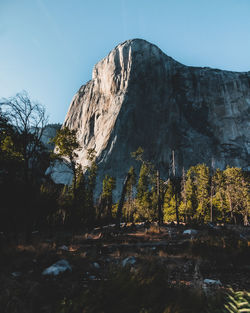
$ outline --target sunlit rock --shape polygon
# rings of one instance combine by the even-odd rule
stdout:
[[[82,147],[78,160],[84,167],[88,164],[87,155],[88,148],[96,149],[97,161],[99,167],[96,194],[100,192],[104,175],[109,174],[116,178],[117,185],[116,192],[116,198],[120,195],[123,179],[132,164],[138,169],[139,165],[131,158],[131,152],[135,151],[140,145],[145,151],[145,158],[155,164],[163,178],[168,177],[171,159],[171,153],[174,149],[177,169],[177,173],[181,173],[183,167],[186,169],[198,163],[205,163],[210,165],[212,159],[215,167],[224,168],[228,165],[249,169],[250,135],[249,125],[250,107],[250,72],[239,72],[225,71],[216,69],[186,66],[176,61],[164,53],[156,46],[144,40],[136,39],[127,41],[119,45],[94,67],[92,78],[88,83],[82,86],[74,97],[69,108],[64,124],[70,128],[78,130],[78,138]],[[63,174],[64,169],[61,169],[62,174],[56,173],[57,182],[68,180],[67,174]]]

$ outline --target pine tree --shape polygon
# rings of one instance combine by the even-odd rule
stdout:
[[[56,132],[56,136],[51,141],[54,142],[56,149],[56,155],[54,155],[55,159],[57,157],[63,159],[65,164],[70,168],[73,174],[73,177],[71,189],[72,192],[71,197],[71,211],[69,215],[70,222],[71,226],[75,226],[77,219],[77,200],[76,193],[77,177],[79,170],[79,166],[77,162],[77,158],[78,156],[77,152],[80,148],[79,142],[77,138],[77,130],[72,130],[65,126]]]
[[[184,205],[187,218],[188,221],[195,219],[200,222],[208,221],[210,217],[209,211],[210,193],[209,195],[210,186],[209,181],[210,183],[209,168],[204,164],[198,164],[198,165],[190,167],[190,169],[188,170],[183,188],[185,188],[185,204],[182,203],[182,208]]]
[[[131,167],[128,172],[129,178],[127,183],[126,194],[126,201],[124,207],[124,211],[123,216],[126,217],[126,221],[132,221],[133,223],[133,217],[135,208],[135,204],[134,188],[136,184],[136,176],[135,172],[134,167]]]
[[[176,199],[173,184],[170,179],[169,181],[168,179],[167,187],[164,198],[163,211],[164,222],[171,222],[176,220]]]
[[[144,151],[140,146],[135,152],[131,153],[132,157],[141,163],[141,165],[138,182],[137,187],[136,203],[136,207],[135,218],[138,220],[148,220],[150,221],[156,218],[155,213],[152,206],[152,195],[154,191],[154,186],[153,188],[154,183],[153,172],[154,174],[153,166],[151,163],[145,160],[143,155]]]
[[[214,159],[212,158],[211,162],[210,179],[210,222],[213,222],[213,199],[215,190],[214,181]]]
[[[240,216],[244,222],[244,224],[248,224],[249,212],[249,184],[246,180],[241,169],[234,167],[228,167],[224,170],[225,180],[225,196],[229,211],[230,219],[231,222],[237,223],[237,217]]]
[[[112,208],[113,202],[112,193],[116,186],[116,183],[114,178],[107,175],[105,175],[105,177],[103,181],[103,185],[101,197],[101,210],[102,215],[110,220],[112,219]]]
[[[96,215],[94,203],[94,191],[96,183],[97,172],[98,166],[97,168],[96,157],[96,151],[93,149],[89,149],[88,152],[88,159],[90,164],[87,166],[86,171],[85,178],[86,176],[86,201],[85,199],[86,208],[87,220],[87,224],[91,227],[93,226]]]
[[[213,176],[214,188],[214,192],[215,194],[213,198],[213,206],[214,210],[213,214],[214,216],[214,220],[226,222],[228,221],[226,215],[226,211],[227,205],[225,195],[225,177],[224,172],[217,168]]]
[[[72,212],[72,188],[69,187],[71,186],[65,185],[64,185],[58,198],[59,214],[61,217],[61,221],[63,225],[67,225],[72,219],[71,220]]]
[[[176,217],[177,225],[179,225],[179,210],[178,203],[179,205],[178,196],[178,179],[176,173],[176,166],[175,157],[175,153],[176,152],[172,151],[172,156],[171,171],[170,178],[172,185],[175,201],[175,207]]]
[[[189,222],[194,219],[197,208],[196,185],[195,187],[195,167],[190,167],[190,168],[187,172],[185,182],[185,194],[186,198],[185,203],[186,201],[185,208],[186,222]]]
[[[74,224],[79,226],[82,225],[86,225],[88,218],[86,210],[86,185],[85,176],[83,172],[83,170],[81,166],[79,166],[77,170],[77,174],[76,185],[75,195],[76,199],[75,200],[76,212]]]
[[[184,169],[184,167],[182,171],[181,188],[181,200],[179,210],[181,215],[183,216],[185,224],[187,221],[187,193],[186,178],[186,174]]]
[[[209,169],[205,164],[199,164],[195,167],[196,169],[196,181],[197,199],[198,205],[196,214],[199,221],[208,221],[210,220],[209,207],[210,198],[209,193],[210,187],[209,180],[210,182]]]
[[[149,167],[145,164],[147,163],[142,163],[139,175],[139,178],[137,186],[137,190],[136,203],[137,203],[136,208],[137,206],[136,214],[138,219],[141,220],[151,220],[152,218],[152,211],[151,213],[152,205],[151,197],[150,184],[150,176]]]

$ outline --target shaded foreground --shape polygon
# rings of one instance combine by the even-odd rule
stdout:
[[[32,245],[16,244],[7,245],[3,240],[0,264],[1,268],[0,277],[1,284],[0,297],[1,312],[74,312],[158,312],[241,312],[236,307],[250,309],[249,303],[250,279],[250,266],[249,262],[250,250],[250,227],[202,228],[197,230],[198,234],[183,235],[184,227],[165,225],[160,228],[156,225],[138,224],[137,225],[123,226],[119,232],[111,225],[101,228],[96,228],[93,232],[82,234],[63,233],[59,232],[50,237],[45,233],[34,233]],[[43,275],[44,270],[60,260],[68,261],[71,270],[55,275]]]

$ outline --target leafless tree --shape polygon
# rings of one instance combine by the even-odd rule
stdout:
[[[46,114],[45,109],[42,105],[36,102],[31,101],[26,91],[22,91],[15,96],[7,99],[5,98],[0,100],[0,106],[5,115],[14,128],[20,139],[21,153],[23,159],[24,169],[24,177],[25,183],[28,183],[29,178],[29,173],[35,163],[37,158],[37,154],[41,148],[41,140],[43,133],[45,127],[48,121],[48,118]]]
[[[33,196],[32,191],[34,189],[37,178],[36,171],[39,167],[39,161],[44,150],[41,140],[45,126],[46,126],[48,119],[45,112],[45,108],[40,104],[31,100],[25,90],[15,96],[7,99],[5,98],[0,100],[0,108],[11,125],[15,132],[16,140],[18,143],[18,148],[22,166],[22,171],[16,175],[20,175],[23,182],[24,192],[24,202],[19,204],[23,207],[23,213],[25,214],[26,226],[25,224],[26,232],[26,240],[29,241],[31,236],[32,224],[32,216],[33,212],[32,201]]]

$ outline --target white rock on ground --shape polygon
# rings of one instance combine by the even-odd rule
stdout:
[[[63,245],[58,248],[60,250],[69,251],[69,248],[65,245]]]
[[[122,262],[122,266],[124,267],[128,265],[133,265],[137,262],[136,261],[135,257],[129,257],[125,258]]]
[[[19,277],[23,274],[20,272],[13,272],[12,275],[14,277]]]
[[[72,269],[68,261],[64,260],[60,260],[44,270],[42,274],[45,275],[51,275],[56,276],[68,270],[71,271],[72,271]]]
[[[211,286],[212,285],[221,286],[222,284],[220,280],[205,279],[204,280],[204,284]]]
[[[100,269],[100,265],[96,262],[94,262],[93,265],[93,267],[97,268],[95,269]]]
[[[183,235],[192,235],[193,236],[198,234],[198,231],[193,229],[187,229],[189,230],[185,230],[183,233]]]

